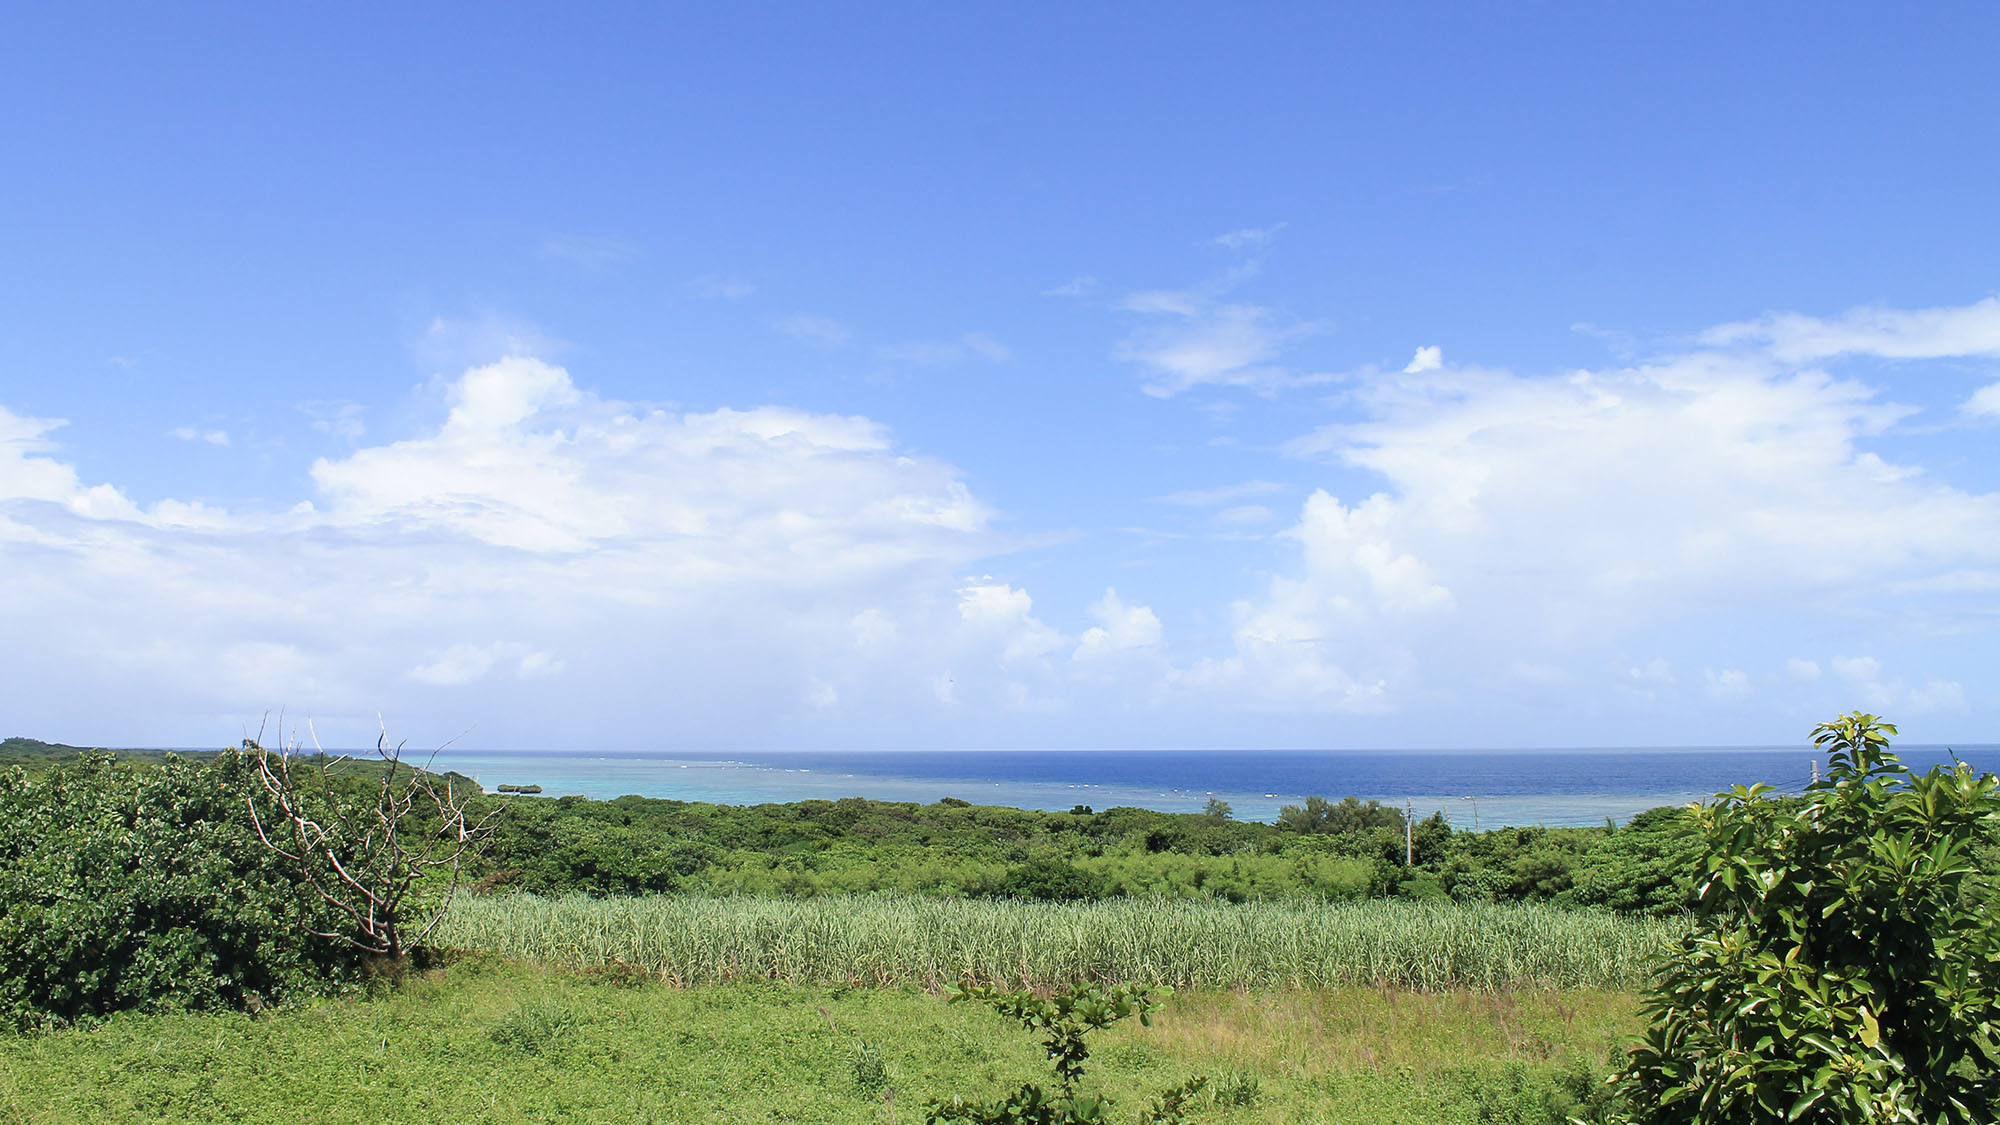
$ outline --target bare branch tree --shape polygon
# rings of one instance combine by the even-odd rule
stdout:
[[[358,801],[337,793],[332,771],[349,758],[327,756],[313,732],[314,755],[301,756],[296,737],[273,752],[254,739],[245,747],[255,754],[261,783],[277,813],[268,826],[255,801],[247,801],[253,827],[266,846],[297,865],[301,880],[343,921],[332,928],[310,932],[401,963],[426,942],[446,913],[467,862],[480,856],[490,841],[496,808],[475,820],[468,806],[472,792],[459,792],[449,780],[429,772],[436,752],[418,769],[402,763],[403,743],[391,744],[384,727],[375,749],[383,768],[371,798]],[[427,880],[446,880],[441,895],[413,896]]]

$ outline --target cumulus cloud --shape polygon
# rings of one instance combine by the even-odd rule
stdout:
[[[1149,606],[1125,606],[1114,589],[1107,588],[1104,597],[1090,606],[1091,616],[1100,623],[1085,631],[1072,654],[1072,659],[1080,661],[1102,660],[1116,655],[1157,647],[1162,641],[1162,624]]]
[[[1012,664],[1037,662],[1063,645],[1063,636],[1034,616],[1032,599],[1027,592],[1007,584],[987,581],[966,585],[959,590],[958,612],[968,632],[994,639],[1001,662]]]
[[[1351,502],[1325,490],[1312,494],[1287,538],[1300,553],[1240,608],[1236,659],[1294,663],[1305,691],[1341,699],[1357,684],[1380,688],[1351,698],[1362,706],[1406,706],[1439,690],[1461,699],[1502,668],[1521,662],[1558,667],[1613,651],[1622,638],[1654,637],[1684,647],[1696,620],[1720,629],[1808,604],[1860,612],[1890,590],[1977,599],[1982,583],[1966,580],[2000,566],[2000,495],[1957,489],[1868,446],[1911,412],[1866,384],[1785,362],[1773,352],[1708,350],[1617,368],[1536,376],[1414,363],[1415,370],[1361,377],[1342,399],[1343,417],[1293,441],[1289,452],[1380,483]],[[1871,701],[1917,697],[1837,660],[1832,669]],[[1659,692],[1665,662],[1635,666],[1627,682]],[[1711,693],[1725,699],[1750,685],[1717,663]],[[1965,317],[1915,318],[1918,325],[1951,325],[1983,315],[1984,304]],[[1444,617],[1460,623],[1448,633],[1428,632],[1424,621]],[[1876,327],[1905,322],[1876,316]]]
[[[431,716],[455,727],[478,721],[524,744],[577,745],[592,732],[625,736],[672,721],[677,739],[750,741],[805,710],[797,685],[816,675],[843,702],[930,696],[929,674],[968,641],[955,572],[999,544],[987,530],[989,516],[947,463],[898,452],[885,428],[866,419],[773,407],[674,414],[597,398],[547,362],[515,357],[471,370],[448,387],[448,412],[427,433],[312,463],[312,498],[285,510],[233,513],[170,500],[142,510],[112,486],[82,483],[49,438],[61,422],[0,412],[0,614],[43,640],[0,659],[0,675],[51,710],[15,717],[51,730],[86,706],[129,708],[132,740],[290,705],[366,733],[373,713]],[[1031,663],[1062,646],[1061,634],[1027,614],[1027,594],[1002,587],[969,600],[1025,612],[994,624],[997,657]],[[969,700],[982,706],[1015,690],[1003,677],[971,669]],[[92,704],[92,684],[119,686]]]
[[[1404,374],[1417,374],[1442,368],[1442,352],[1439,346],[1425,346],[1417,349],[1411,361],[1402,369]]]
[[[1751,684],[1748,675],[1739,669],[1727,668],[1720,671],[1705,668],[1704,675],[1709,695],[1716,700],[1733,701],[1748,697],[1751,692]]]

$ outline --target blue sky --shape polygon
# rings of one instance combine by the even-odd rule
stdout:
[[[1652,745],[1790,742],[1838,710],[1878,710],[1924,741],[2000,741],[2000,221],[1992,6],[922,5],[590,8],[480,4],[406,10],[16,6],[0,34],[0,207],[0,554],[4,733],[117,744],[221,744],[280,708],[335,744],[365,742],[380,715],[414,743],[652,748]]]

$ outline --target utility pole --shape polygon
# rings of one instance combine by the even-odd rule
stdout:
[[[1406,815],[1405,819],[1406,835],[1406,867],[1414,866],[1413,854],[1413,813],[1411,800],[1406,797]]]

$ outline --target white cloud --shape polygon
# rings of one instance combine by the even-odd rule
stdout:
[[[1041,291],[1041,295],[1047,297],[1080,297],[1095,291],[1099,285],[1096,277],[1081,275],[1054,287]]]
[[[366,427],[362,419],[365,409],[361,404],[349,401],[334,401],[320,400],[300,403],[298,409],[309,417],[309,427],[348,442],[357,442],[364,435]]]
[[[1417,349],[1412,359],[1403,369],[1403,374],[1416,374],[1440,369],[1443,365],[1441,346],[1424,346]]]
[[[518,642],[495,642],[483,645],[467,643],[455,644],[436,654],[427,662],[410,669],[407,674],[410,679],[434,686],[460,686],[482,680],[497,669],[510,669],[516,677],[524,679],[555,675],[563,669],[563,662],[550,652],[536,650]]]
[[[1010,349],[985,332],[968,332],[961,337],[961,342],[969,353],[990,362],[1003,362],[1011,358],[1013,354]]]
[[[1216,303],[1201,295],[1184,292],[1157,291],[1137,294],[1127,300],[1126,308],[1149,319],[1117,346],[1116,358],[1138,364],[1152,375],[1141,390],[1155,397],[1170,397],[1201,385],[1240,386],[1267,392],[1284,387],[1325,381],[1330,377],[1296,374],[1276,362],[1285,341],[1312,330],[1312,326],[1277,327],[1270,310],[1255,305]]]
[[[1212,240],[1215,245],[1228,249],[1237,251],[1261,248],[1269,244],[1275,236],[1285,228],[1288,224],[1281,222],[1267,228],[1245,228],[1223,234]]]
[[[1678,681],[1668,662],[1663,658],[1656,658],[1642,666],[1635,666],[1626,669],[1624,674],[1626,679],[1632,683],[1646,685],[1671,685]]]
[[[1831,665],[1836,674],[1853,683],[1867,683],[1875,681],[1881,674],[1881,665],[1874,657],[1835,658],[1831,661]]]
[[[1715,699],[1723,701],[1734,701],[1748,697],[1752,691],[1748,675],[1739,669],[1728,668],[1718,672],[1712,669],[1705,669],[1704,674],[1709,695]]]
[[[1961,412],[1974,417],[2000,419],[2000,382],[1987,385],[1977,390],[1960,405]]]
[[[1940,680],[1930,680],[1921,688],[1909,692],[1908,703],[1912,711],[1921,714],[1943,711],[1964,711],[1968,708],[1963,686],[1956,681]]]
[[[1370,376],[1344,398],[1349,417],[1292,443],[1291,452],[1376,476],[1385,487],[1351,510],[1330,494],[1315,494],[1300,524],[1349,533],[1359,513],[1381,559],[1408,559],[1405,582],[1375,585],[1343,551],[1308,552],[1256,605],[1256,613],[1298,613],[1300,586],[1329,592],[1305,616],[1324,625],[1298,633],[1330,638],[1350,609],[1435,587],[1467,624],[1467,629],[1418,652],[1409,681],[1382,675],[1401,700],[1438,678],[1465,685],[1485,663],[1519,660],[1561,665],[1624,637],[1686,628],[1694,616],[1727,622],[1782,606],[1861,606],[1901,583],[1931,583],[2000,566],[2000,494],[1959,491],[1865,447],[1908,411],[1861,383],[1793,369],[1766,356],[1707,352],[1622,368],[1531,377],[1471,368]],[[1313,658],[1353,667],[1369,635]]]
[[[1086,661],[1099,660],[1135,650],[1151,649],[1159,645],[1162,637],[1162,624],[1149,606],[1126,606],[1118,597],[1115,589],[1107,588],[1104,597],[1089,607],[1091,615],[1099,624],[1085,631],[1072,654],[1072,660]]]
[[[973,633],[996,639],[1001,661],[1007,663],[1026,663],[1040,660],[1064,644],[1061,634],[1032,615],[1032,600],[1026,591],[988,580],[964,586],[958,592],[958,611],[963,622]]]
[[[1798,682],[1812,682],[1821,678],[1822,672],[1820,665],[1814,661],[1797,658],[1789,658],[1786,663],[1786,670],[1789,678]]]
[[[168,435],[184,441],[199,441],[218,446],[227,446],[231,444],[227,431],[216,429],[203,430],[192,426],[180,426],[170,430]]]
[[[988,635],[968,636],[954,573],[1002,545],[950,464],[898,452],[882,427],[866,419],[767,407],[682,414],[637,409],[581,391],[563,370],[533,359],[511,359],[469,371],[448,387],[448,413],[426,433],[313,463],[314,499],[274,511],[232,513],[171,500],[141,510],[111,486],[82,483],[47,437],[59,423],[0,412],[0,615],[46,642],[0,658],[0,678],[39,701],[15,719],[54,731],[112,681],[134,723],[122,738],[189,740],[186,726],[291,705],[366,736],[374,713],[427,716],[450,730],[476,722],[509,745],[565,745],[671,727],[674,738],[724,746],[763,739],[796,708],[798,685],[817,674],[845,705],[893,711],[912,692],[929,699],[928,672],[983,645],[991,660],[957,677],[974,718],[1018,688],[993,662],[1033,664],[1062,645],[1061,634],[1025,613]]]
[[[1824,319],[1793,313],[1773,314],[1754,321],[1723,325],[1703,334],[1703,342],[1713,346],[1753,345],[1785,363],[1801,363],[1848,354],[1904,359],[1968,356],[2000,356],[2000,296],[1965,306],[1912,310],[1859,307],[1835,319]]]
[[[433,317],[412,345],[418,359],[438,371],[453,371],[510,357],[554,358],[570,346],[531,322],[491,313],[467,317]]]
[[[808,706],[818,710],[829,710],[839,705],[839,694],[835,686],[815,676],[809,679],[802,698]]]
[[[772,326],[782,334],[796,338],[827,350],[835,350],[845,346],[850,341],[850,334],[846,327],[833,319],[821,316],[801,314],[782,319]]]

